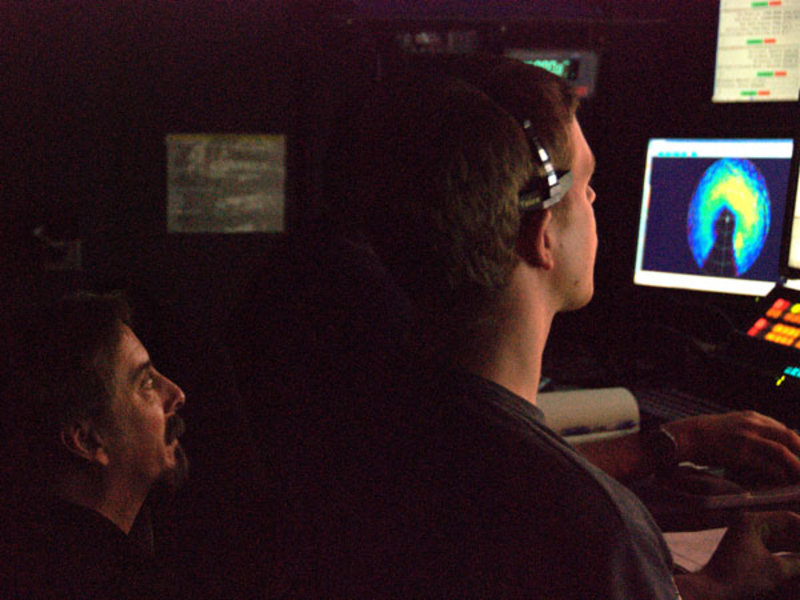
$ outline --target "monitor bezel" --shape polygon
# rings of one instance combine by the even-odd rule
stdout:
[[[794,267],[789,264],[792,234],[792,229],[796,207],[798,207],[798,200],[797,196],[800,191],[800,184],[798,180],[800,176],[800,125],[794,135],[794,142],[792,160],[790,168],[787,192],[786,211],[785,210],[779,269],[781,277],[785,279],[800,279],[800,265]],[[799,223],[798,237],[800,238],[800,225]]]

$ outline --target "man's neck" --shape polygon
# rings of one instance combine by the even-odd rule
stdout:
[[[474,342],[459,352],[456,361],[458,366],[501,385],[535,405],[541,374],[542,357],[555,312],[544,294],[539,293],[543,286],[529,280],[538,276],[532,269],[517,268],[514,273],[512,280],[497,308],[497,314],[490,327],[483,331]]]
[[[77,477],[61,482],[57,489],[57,495],[65,500],[92,510],[100,514],[112,522],[127,535],[130,531],[146,497],[146,493],[137,493],[127,488],[111,485],[107,482],[87,481],[85,477]]]

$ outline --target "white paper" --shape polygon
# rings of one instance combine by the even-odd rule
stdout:
[[[693,532],[664,532],[664,537],[672,553],[675,563],[690,572],[695,572],[701,569],[708,561],[715,551],[727,528],[718,528]]]

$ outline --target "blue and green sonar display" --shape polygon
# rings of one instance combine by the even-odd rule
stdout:
[[[695,261],[700,269],[712,276],[737,277],[747,272],[761,253],[770,229],[770,199],[764,176],[750,160],[726,158],[714,162],[705,172],[696,189],[689,206],[687,223],[688,243]]]

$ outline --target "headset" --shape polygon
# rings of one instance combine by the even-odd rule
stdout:
[[[557,172],[552,163],[549,153],[533,133],[531,121],[526,118],[522,125],[534,159],[539,161],[545,172],[545,178],[534,177],[519,191],[519,211],[524,212],[530,212],[548,209],[560,201],[567,193],[573,182],[573,176],[571,171]]]

